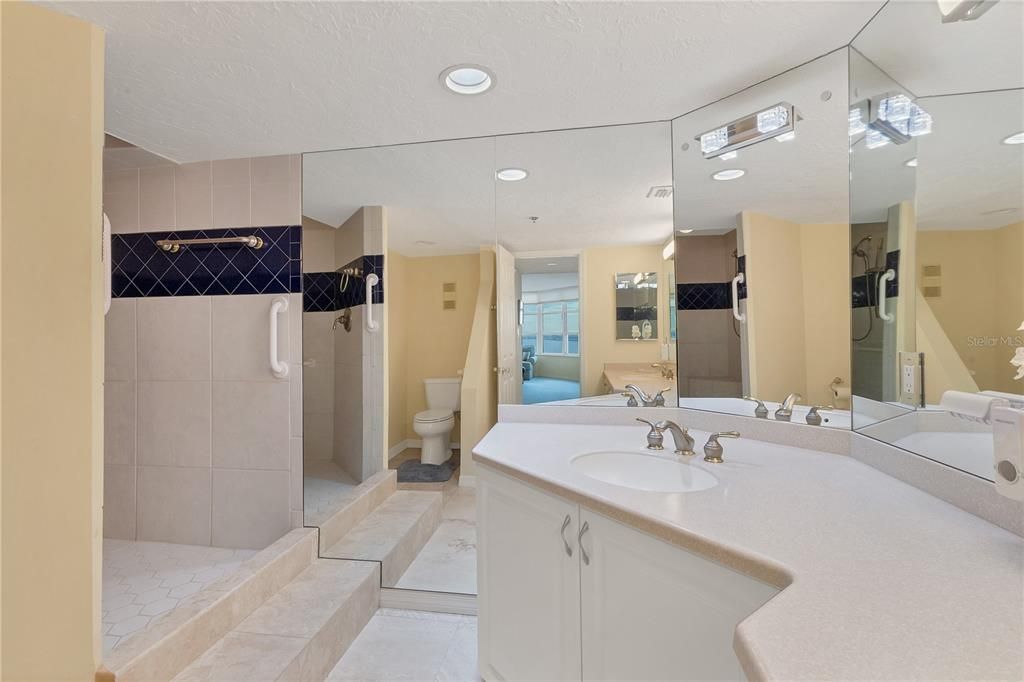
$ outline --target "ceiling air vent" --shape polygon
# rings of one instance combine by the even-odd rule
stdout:
[[[663,185],[659,186],[652,186],[645,197],[651,199],[667,199],[672,197],[673,190],[672,185]]]

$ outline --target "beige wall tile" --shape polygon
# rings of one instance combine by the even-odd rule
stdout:
[[[246,158],[234,159],[216,160],[212,162],[212,171],[213,183],[215,186],[222,185],[235,185],[242,184],[249,185],[251,181],[250,166],[250,159]]]
[[[212,421],[213,425],[213,466],[221,468],[289,470],[289,387],[287,382],[266,382],[216,381],[213,385]]]
[[[227,547],[261,549],[275,541],[290,530],[289,487],[289,471],[255,471],[215,469],[213,473],[213,545]]]
[[[176,226],[175,209],[175,184],[173,167],[163,166],[159,167],[144,168],[140,170],[139,212],[140,218],[140,227],[143,231],[163,229],[172,229]]]
[[[139,169],[130,169],[126,170],[117,170],[104,172],[103,177],[103,194],[126,193],[138,193],[139,189]]]
[[[116,380],[127,381],[136,379],[136,298],[112,299],[110,309],[105,318],[105,340],[104,344],[105,360],[105,377],[107,381]]]
[[[333,271],[339,266],[335,266],[335,229],[313,222],[308,219],[303,219],[302,244],[302,267],[304,272],[324,272]]]
[[[289,303],[288,320],[288,328],[289,332],[288,349],[289,349],[288,358],[290,362],[301,363],[302,359],[302,337],[303,319],[304,315],[303,310],[303,295],[300,293],[292,293],[287,295]]]
[[[212,297],[212,371],[214,380],[242,380],[280,382],[272,373],[269,366],[269,327],[268,314],[273,301],[279,295],[235,295]],[[278,316],[278,353],[280,358],[288,359],[290,341],[289,326],[291,317],[302,316],[301,308],[297,309],[289,304],[289,309]]]
[[[103,536],[107,538],[130,540],[136,540],[136,467],[107,464],[104,468]]]
[[[304,416],[303,437],[304,461],[322,461],[332,459],[334,431],[334,416],[330,414],[306,414]]]
[[[209,184],[184,184],[178,183],[175,191],[176,223],[177,229],[202,229],[209,228],[213,223],[213,210],[212,189]]]
[[[175,183],[177,188],[184,186],[199,186],[212,184],[212,163],[208,161],[182,164],[175,167]]]
[[[138,327],[138,377],[143,380],[207,380],[211,378],[210,359],[211,297],[158,297],[139,299],[137,305]]]
[[[290,446],[290,461],[289,482],[290,490],[289,494],[290,502],[290,509],[294,511],[303,511],[303,438],[291,438],[289,442]]]
[[[334,414],[334,373],[332,365],[324,367],[308,368],[303,377],[303,411],[307,414]]]
[[[303,421],[302,417],[304,400],[303,399],[303,367],[301,363],[296,362],[290,364],[289,386],[290,398],[289,396],[290,418],[290,435],[293,437],[301,437],[303,430]]]
[[[138,383],[138,463],[148,465],[175,466],[211,466],[211,382],[187,381],[183,382],[169,381],[150,382],[143,381]]]
[[[209,545],[211,541],[211,469],[205,468],[139,466],[138,471],[138,531],[137,536],[139,540],[169,542],[185,544]]]
[[[290,170],[291,158],[289,155],[257,157],[251,159],[252,184],[281,183],[291,182],[291,174]]]
[[[137,191],[103,195],[103,210],[110,221],[112,233],[118,234],[139,232],[139,195]]]
[[[303,361],[311,361],[316,363],[310,367],[318,367],[334,364],[334,338],[335,332],[331,330],[331,324],[340,312],[325,312],[303,313],[302,318],[302,355]]]
[[[106,464],[136,465],[136,381],[106,381],[104,385],[104,460]]]
[[[249,183],[235,184],[215,185],[213,189],[213,226],[218,227],[246,227],[252,225],[250,207],[251,194]]]
[[[301,220],[301,198],[293,183],[267,183],[253,186],[251,206],[251,217],[253,226],[270,226],[299,224]]]

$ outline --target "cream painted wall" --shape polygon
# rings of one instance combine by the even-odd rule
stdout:
[[[850,325],[849,308],[833,302],[849,300],[849,265],[848,226],[832,224],[799,224],[752,212],[743,212],[741,216],[748,286],[747,327],[751,393],[761,399],[780,401],[792,392],[801,393],[805,404],[829,405],[832,401],[829,385],[836,376],[850,384]]]
[[[6,397],[0,415],[2,438],[2,625],[0,647],[4,679],[92,680],[99,662],[103,433],[103,300],[100,262],[104,38],[99,28],[27,3],[0,3],[2,31],[2,223],[3,227],[2,278],[2,392]]]
[[[644,246],[608,247],[585,249],[580,258],[581,308],[581,396],[601,394],[601,378],[605,363],[659,362],[669,334],[667,316],[668,294],[667,285],[672,265],[662,257],[662,245]],[[620,341],[615,339],[615,296],[614,277],[617,272],[659,272],[658,302],[659,342]]]
[[[850,285],[849,228],[847,224],[801,224],[801,249],[803,285],[805,361],[806,384],[805,403],[825,406],[834,402],[830,386],[834,378],[839,377],[849,387],[851,376],[850,309],[839,303],[851,301]],[[836,406],[849,409],[849,403]]]
[[[391,376],[400,374],[395,368],[404,365],[404,386],[389,379],[389,448],[397,446],[403,439],[418,439],[411,422],[415,414],[427,409],[423,378],[454,377],[464,368],[480,282],[480,254],[466,254],[434,257],[398,257],[398,283],[388,280],[386,296],[390,306],[396,306],[388,315],[391,326],[388,337]],[[456,308],[451,310],[442,309],[442,284],[452,281],[456,286]]]
[[[496,303],[496,256],[494,250],[485,248],[480,251],[478,294],[476,298],[469,347],[465,361],[465,374],[461,389],[461,401],[462,407],[460,437],[462,448],[460,464],[460,484],[467,484],[475,478],[475,468],[471,453],[473,448],[497,421],[498,385],[497,376],[493,370],[497,365],[497,322],[494,307]]]
[[[918,272],[917,284],[921,287],[929,284],[941,286],[941,296],[923,299],[928,305],[963,362],[981,389],[1021,392],[1021,386],[1012,380],[1013,367],[1008,364],[1015,348],[1000,341],[1001,337],[1014,337],[1024,316],[1024,282],[1022,274],[1024,258],[1024,223],[1018,222],[993,230],[922,231],[916,236],[919,266],[937,265],[942,267],[941,277],[924,279]],[[993,345],[973,343],[971,339],[992,338]]]

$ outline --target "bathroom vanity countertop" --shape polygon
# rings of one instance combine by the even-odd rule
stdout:
[[[782,591],[738,625],[733,647],[750,679],[798,680],[957,679],[1024,679],[1024,539],[847,457],[751,440],[723,440],[725,464],[704,463],[700,454],[689,461],[719,478],[718,486],[701,492],[667,493],[637,491],[597,481],[575,470],[570,463],[577,454],[618,449],[643,453],[647,427],[498,423],[473,450],[477,463],[537,486],[778,587]],[[709,434],[691,430],[699,453]]]

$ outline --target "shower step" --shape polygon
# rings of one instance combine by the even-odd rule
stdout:
[[[323,680],[379,607],[380,564],[369,562],[320,559],[268,600],[173,679],[178,682],[195,681],[221,682],[259,680]]]
[[[381,562],[382,586],[394,586],[439,525],[443,503],[442,492],[398,491],[393,494],[321,555],[326,557]]]
[[[345,495],[340,497],[332,507],[317,514],[307,516],[304,520],[304,525],[319,528],[319,546],[321,554],[329,547],[335,544],[397,490],[397,479],[395,470],[387,470],[372,476]]]

